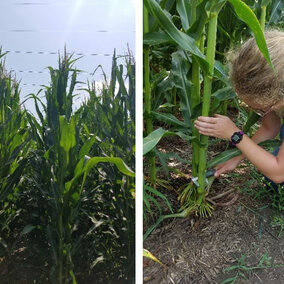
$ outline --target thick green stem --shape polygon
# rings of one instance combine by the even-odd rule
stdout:
[[[198,62],[193,57],[192,64],[192,108],[196,107],[200,102],[200,68]],[[193,125],[192,134],[192,135],[196,137],[196,142],[193,141],[192,146],[193,151],[192,158],[192,176],[196,177],[198,172],[199,156],[199,143],[200,137],[199,133],[195,127]],[[191,124],[194,125],[194,123]]]
[[[60,212],[60,214],[58,217],[58,226],[59,236],[58,251],[59,255],[58,262],[58,283],[61,284],[63,283],[63,254],[63,229],[62,216],[62,212]]]
[[[151,98],[150,77],[150,70],[149,53],[149,49],[147,46],[144,51],[144,80],[145,92],[144,96],[145,104],[145,108],[146,130],[146,134],[149,135],[153,130],[153,123],[151,115]],[[153,153],[149,153],[148,155],[148,159],[150,170],[150,180],[152,184],[155,184],[156,178],[156,174],[155,157]],[[148,12],[144,5],[143,8],[143,32],[146,33],[149,31],[148,16]]]
[[[177,109],[177,95],[176,88],[173,88],[172,92],[171,90],[171,99],[172,99],[171,101],[174,106],[173,106],[172,110],[174,113]]]
[[[211,93],[212,83],[213,77],[215,57],[216,44],[216,40],[217,24],[218,14],[211,14],[211,18],[209,24],[207,44],[206,59],[209,65],[209,74],[205,74],[204,79],[204,90],[202,110],[202,116],[209,116]],[[208,142],[208,137],[201,135],[201,141],[202,147],[200,147],[199,156],[198,181],[200,185],[197,190],[198,194],[198,199],[197,203],[200,204],[203,202],[205,191],[205,175],[207,154]]]
[[[200,69],[199,65],[193,56],[192,61],[192,79],[191,77],[192,85],[192,106],[193,108],[197,106],[200,102]],[[199,151],[200,135],[196,128],[194,127],[194,123],[192,122],[193,127],[192,131],[192,135],[196,137],[195,143],[193,140],[192,147],[193,151],[192,158],[192,176],[195,177],[198,175],[199,155]],[[196,41],[197,45],[198,45],[201,52],[205,51],[204,50],[204,35],[202,34],[199,40]]]

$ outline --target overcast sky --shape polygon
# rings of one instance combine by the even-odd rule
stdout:
[[[21,80],[22,98],[30,93],[37,93],[41,85],[49,82],[48,66],[57,67],[58,51],[63,52],[65,44],[69,53],[75,53],[74,57],[85,56],[75,64],[77,68],[86,71],[78,78],[83,81],[94,79],[98,82],[101,78],[101,72],[97,72],[94,76],[91,75],[98,65],[102,65],[105,72],[110,73],[112,55],[115,48],[118,55],[126,55],[128,45],[135,57],[135,0],[0,0],[0,46],[2,46],[2,52],[10,51],[6,56],[6,69],[15,71],[17,78]],[[32,101],[25,106],[33,111]]]

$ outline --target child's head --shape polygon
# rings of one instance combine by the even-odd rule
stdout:
[[[232,80],[235,90],[241,100],[265,107],[273,105],[278,102],[284,100],[284,33],[276,30],[265,31],[265,36],[271,60],[275,70],[270,67],[259,49],[254,38],[250,38],[240,47],[238,51],[232,52],[229,56],[229,61],[231,64],[230,76]]]

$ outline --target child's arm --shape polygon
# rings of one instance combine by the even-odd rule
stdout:
[[[271,112],[267,114],[267,115],[263,117],[262,122],[260,126],[251,139],[257,144],[261,142],[266,140],[275,138],[275,137],[279,132],[281,125],[281,119],[273,112]],[[246,155],[242,154],[240,155],[235,157],[223,163],[216,166],[215,169],[216,169],[215,176],[217,177],[224,173],[226,173],[234,170],[238,165],[245,157],[245,156]]]
[[[260,147],[251,139],[248,136],[244,135],[242,141],[237,146],[244,155],[249,160],[265,175],[273,181],[277,183],[284,181],[284,146],[280,150],[278,156],[276,157],[271,154]],[[228,117],[220,115],[216,115],[213,117],[200,117],[195,121],[195,125],[201,134],[220,138],[230,140],[232,134],[240,130]],[[275,137],[279,130],[280,129],[281,121],[275,114],[272,113],[264,119],[263,124],[263,132],[257,135],[255,139],[262,139],[264,140]]]

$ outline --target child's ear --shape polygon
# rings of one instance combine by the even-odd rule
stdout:
[[[278,110],[282,110],[284,107],[284,100],[282,100],[278,102],[271,107],[271,110],[277,111]]]
[[[274,111],[275,111],[275,113],[281,117],[283,117],[284,113],[284,101],[282,100],[281,100],[271,107],[271,110]]]

